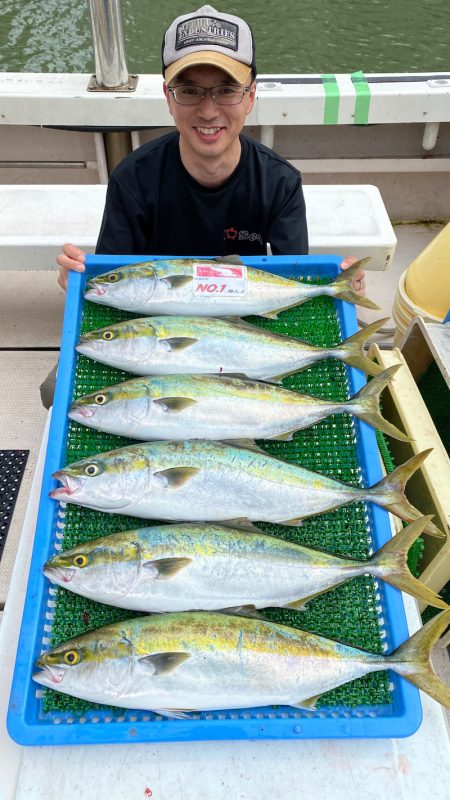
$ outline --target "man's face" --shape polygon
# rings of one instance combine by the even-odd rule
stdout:
[[[204,158],[216,158],[239,146],[238,138],[247,116],[253,108],[256,86],[253,82],[249,93],[245,94],[241,102],[235,105],[227,106],[218,105],[208,94],[198,105],[190,106],[177,104],[164,85],[164,90],[169,108],[181,137],[183,146],[188,154]],[[207,88],[234,83],[230,77],[220,69],[208,66],[188,68],[170,84],[174,87],[182,85],[193,85]]]

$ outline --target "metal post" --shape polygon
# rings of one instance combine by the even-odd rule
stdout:
[[[134,91],[137,81],[136,76],[129,76],[126,63],[122,9],[120,0],[88,0],[93,39],[95,66],[95,74],[91,79],[88,89],[92,91]]]

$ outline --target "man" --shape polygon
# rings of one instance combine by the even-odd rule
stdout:
[[[165,96],[178,131],[145,145],[125,158],[113,172],[109,182],[105,209],[96,252],[118,254],[217,256],[236,253],[244,256],[265,254],[269,242],[273,254],[303,254],[308,252],[306,215],[300,175],[295,168],[271,150],[240,134],[255,101],[256,77],[255,47],[251,27],[238,16],[220,13],[207,4],[194,12],[177,17],[166,31],[162,46],[162,63]],[[65,290],[69,270],[84,271],[84,252],[67,243],[56,260],[60,268],[59,283]],[[363,290],[363,273],[353,282],[356,290]],[[344,260],[342,267],[348,267],[355,259]]]

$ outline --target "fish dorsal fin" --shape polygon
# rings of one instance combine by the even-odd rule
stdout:
[[[143,568],[150,571],[157,571],[156,580],[164,580],[172,578],[176,575],[183,569],[192,563],[192,559],[184,557],[174,557],[172,558],[168,558],[158,559],[146,562],[143,564]]]
[[[177,289],[181,288],[189,283],[191,283],[193,279],[192,275],[169,275],[171,276],[166,276],[161,280],[172,289]]]
[[[170,351],[174,352],[177,351],[181,351],[189,347],[198,342],[198,339],[190,337],[171,337],[169,338],[165,338],[160,340],[160,342],[168,346]]]
[[[231,519],[217,523],[222,527],[227,527],[227,528],[256,533],[263,533],[262,529],[259,528],[252,523],[248,518],[243,517],[241,518],[237,518]]]
[[[286,604],[284,607],[294,609],[298,611],[304,611],[306,610],[306,606],[307,600],[303,598],[300,599],[296,600],[295,600]]]
[[[292,375],[298,372],[300,370],[296,369],[288,372],[273,376],[268,376],[261,379],[263,382],[270,383],[276,385],[282,385],[283,379]]]
[[[222,613],[234,616],[256,619],[261,619],[267,621],[267,618],[261,613],[257,610],[255,606],[251,604],[244,605],[224,608],[218,613]]]
[[[187,659],[190,658],[190,654],[185,652],[168,652],[164,653],[158,653],[145,656],[139,659],[139,664],[149,670],[153,675],[161,675],[168,674],[172,672]]]
[[[219,373],[218,376],[219,377],[231,378],[243,380],[251,380],[247,374],[243,373],[229,373],[223,372],[225,373]]]
[[[240,439],[221,440],[222,444],[233,446],[239,448],[256,452],[267,455],[267,452],[261,448],[256,444],[254,440],[242,438]]]
[[[212,260],[217,263],[226,265],[227,264],[245,266],[245,265],[241,258],[238,254],[216,257]]]
[[[220,319],[224,320],[233,324],[237,327],[255,332],[256,331],[261,331],[262,329],[257,326],[250,323],[237,316],[225,316]]]
[[[275,310],[276,311],[272,311],[260,312],[258,316],[272,320],[277,320],[278,318],[278,314],[279,312]],[[285,309],[283,309],[278,310],[281,311]]]
[[[174,489],[182,487],[186,483],[200,471],[200,468],[192,467],[178,467],[174,468],[171,468],[154,473],[154,476],[163,481],[166,488]]]
[[[191,406],[197,403],[195,399],[184,397],[166,397],[162,398],[159,398],[153,401],[153,402],[161,407],[165,412],[170,413],[176,413],[180,412],[186,408]]]

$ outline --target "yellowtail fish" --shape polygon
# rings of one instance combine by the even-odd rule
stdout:
[[[169,612],[191,610],[217,610],[241,606],[302,608],[310,599],[354,577],[368,574],[386,581],[428,604],[445,609],[448,605],[437,594],[411,575],[407,565],[408,550],[430,520],[430,516],[421,519],[405,528],[366,561],[339,557],[293,543],[264,533],[256,528],[240,530],[217,525],[184,524],[149,527],[112,534],[82,543],[51,558],[44,566],[44,574],[53,582],[80,595],[105,604],[141,612]]]
[[[429,656],[433,646],[450,622],[450,610],[441,612],[390,655],[373,654],[314,634],[264,620],[211,612],[190,612],[145,616],[111,624],[72,639],[42,654],[35,663],[36,672],[31,676],[39,684],[88,701],[128,708],[148,710],[171,717],[183,716],[186,711],[205,711],[266,706],[274,704],[313,709],[319,696],[341,685],[370,673],[390,669],[402,676],[446,707],[450,709],[450,690],[433,672]]]
[[[355,396],[346,401],[327,400],[286,390],[278,386],[244,379],[194,375],[175,375],[139,378],[109,387],[77,399],[71,406],[68,415],[73,420],[95,429],[140,440],[229,439],[291,439],[295,431],[312,425],[333,414],[350,413],[397,439],[408,442],[408,437],[381,416],[379,409],[379,396],[400,366],[394,365],[386,370],[361,389]]]
[[[204,440],[140,443],[82,459],[56,472],[52,476],[63,484],[49,494],[53,499],[85,506],[96,510],[160,520],[216,522],[243,518],[253,521],[264,521],[296,525],[303,519],[357,501],[372,501],[407,521],[414,521],[423,515],[408,502],[403,490],[405,483],[424,461],[430,450],[419,453],[372,487],[355,487],[269,455],[255,447],[245,447]],[[439,537],[445,536],[431,521],[424,530]]]
[[[367,339],[385,323],[387,319],[379,320],[353,335],[339,345],[331,347],[318,347],[298,339],[267,331],[243,321],[195,317],[167,317],[135,319],[115,324],[82,335],[76,347],[77,351],[102,363],[139,375],[198,374],[230,374],[263,380],[294,373],[326,358],[334,358],[373,375],[381,374],[382,368],[365,356],[363,346]]]
[[[211,259],[167,259],[127,265],[90,279],[87,283],[85,298],[94,302],[141,314],[155,315],[238,316],[258,315],[272,318],[276,318],[278,312],[297,306],[314,297],[326,295],[379,311],[379,306],[364,296],[353,291],[352,282],[356,274],[371,258],[364,258],[340,273],[329,284],[321,285],[291,280],[272,273],[246,266],[238,255]]]

